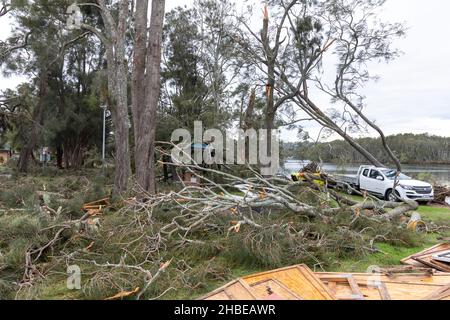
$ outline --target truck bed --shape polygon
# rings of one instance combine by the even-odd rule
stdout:
[[[358,183],[358,175],[355,175],[348,174],[344,175],[335,175],[335,176],[338,181],[339,182],[343,183],[347,183],[351,185],[357,185]]]

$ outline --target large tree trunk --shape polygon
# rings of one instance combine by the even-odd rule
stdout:
[[[149,148],[146,134],[142,130],[141,118],[146,108],[146,67],[147,45],[148,5],[148,0],[143,0],[136,3],[135,20],[135,41],[134,46],[133,69],[132,106],[134,130],[135,168],[136,180],[141,187],[146,190],[148,189],[147,180],[147,165]]]
[[[253,121],[254,114],[254,110],[256,99],[256,90],[254,87],[251,91],[249,100],[248,105],[242,120],[241,121],[241,128],[245,131],[249,130],[250,129],[254,129],[254,119]],[[245,159],[246,163],[248,163],[250,158],[250,138],[246,136],[245,139]]]
[[[267,85],[266,88],[266,114],[265,125],[267,132],[267,155],[270,157],[272,154],[272,131],[275,127],[275,117],[276,111],[274,102],[275,66],[275,61],[269,61]]]
[[[63,162],[63,158],[64,150],[62,146],[60,145],[59,144],[56,151],[57,167],[60,169],[64,169]]]
[[[272,157],[272,131],[275,127],[275,119],[276,109],[274,101],[275,70],[276,53],[275,53],[273,48],[270,47],[269,28],[269,17],[268,8],[266,4],[264,11],[263,28],[261,34],[261,38],[264,49],[266,55],[267,63],[267,73],[266,94],[265,127],[267,131],[266,151],[268,157]]]
[[[156,128],[156,119],[157,109],[160,93],[160,75],[161,53],[162,34],[165,6],[165,0],[152,0],[151,22],[149,32],[150,36],[146,53],[146,70],[147,72],[145,82],[145,105],[140,108],[136,108],[137,114],[135,112],[135,134],[136,152],[135,156],[136,176],[138,182],[142,188],[152,194],[156,193],[155,172],[155,150]],[[139,103],[139,95],[135,100]],[[137,64],[143,61],[136,61]],[[141,52],[144,49],[140,48]]]
[[[127,69],[124,52],[123,51],[123,56],[119,51],[115,62],[113,79],[110,80],[110,90],[113,94],[114,101],[112,111],[115,136],[115,155],[116,159],[115,184],[116,192],[120,193],[126,191],[131,172],[129,141],[129,117],[128,110],[127,77]]]
[[[49,76],[47,70],[43,70],[40,75],[39,84],[39,101],[33,113],[33,120],[32,127],[28,141],[23,147],[21,151],[19,160],[18,167],[19,172],[24,173],[28,172],[28,166],[29,160],[32,156],[33,150],[36,148],[42,129],[44,115],[45,101],[48,91],[48,78]]]
[[[155,150],[156,130],[156,122],[157,110],[160,94],[161,81],[160,76],[162,36],[163,36],[163,29],[165,6],[165,0],[152,0],[152,9],[150,31],[151,38],[149,42],[147,61],[147,69],[148,73],[146,97],[149,115],[149,123],[144,125],[150,126],[148,164],[149,168],[147,180],[148,180],[148,191],[152,194],[156,194]]]
[[[129,124],[128,101],[128,68],[126,56],[126,41],[127,23],[129,16],[129,0],[121,0],[119,3],[119,11],[118,20],[116,25],[113,18],[104,1],[99,2],[103,20],[108,35],[108,39],[101,38],[106,47],[108,80],[108,93],[109,91],[108,103],[112,111],[112,118],[114,126],[115,138],[115,166],[115,192],[120,193],[125,192],[128,187],[128,182],[131,174],[131,170],[129,140]]]

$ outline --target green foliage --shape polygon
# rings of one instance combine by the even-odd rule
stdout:
[[[158,140],[168,140],[172,131],[178,128],[192,129],[195,121],[202,121],[205,128],[227,128],[231,117],[231,106],[228,100],[233,93],[228,90],[230,79],[234,74],[235,44],[226,36],[226,32],[230,27],[230,12],[232,5],[227,1],[221,1],[201,0],[191,9],[179,7],[166,14],[164,33],[164,46],[163,53],[165,62],[162,68],[162,80],[166,90],[163,96],[163,101],[159,116]]]
[[[11,13],[15,29],[9,41],[17,40],[24,33],[29,33],[27,50],[15,50],[7,57],[4,67],[5,72],[23,74],[32,80],[21,85],[15,90],[7,90],[2,93],[6,102],[4,107],[7,111],[0,119],[0,143],[7,141],[16,150],[21,150],[31,140],[30,135],[36,135],[35,123],[39,123],[43,130],[38,130],[36,145],[31,147],[35,149],[45,146],[51,147],[53,151],[58,151],[58,166],[68,168],[82,168],[86,151],[92,148],[100,148],[102,127],[102,111],[99,104],[106,102],[100,99],[94,82],[103,67],[102,47],[93,35],[80,36],[83,30],[65,30],[63,23],[66,19],[67,9],[74,0],[37,1],[16,2]],[[86,19],[95,26],[95,16],[90,9],[86,9]],[[42,117],[39,113],[40,105],[45,105]]]
[[[406,230],[404,222],[398,221],[389,222],[379,221],[363,215],[356,217],[345,210],[323,219],[308,219],[287,211],[253,212],[253,220],[265,228],[260,229],[244,224],[238,233],[228,230],[231,221],[236,220],[236,216],[230,213],[223,213],[212,216],[202,227],[192,231],[188,237],[192,242],[183,242],[178,233],[166,238],[163,245],[155,250],[160,229],[173,221],[179,214],[179,210],[170,202],[155,209],[150,217],[144,212],[136,212],[130,206],[127,210],[118,204],[101,215],[101,226],[97,232],[80,233],[78,229],[67,230],[51,250],[45,252],[37,264],[46,272],[46,277],[36,281],[33,287],[22,289],[17,297],[27,299],[103,299],[123,291],[129,291],[144,285],[143,273],[125,268],[107,268],[99,265],[109,263],[139,265],[153,273],[157,271],[161,263],[172,260],[170,267],[144,294],[143,299],[160,296],[164,299],[194,298],[212,290],[238,276],[264,270],[300,263],[305,263],[311,267],[342,271],[362,271],[368,265],[394,264],[408,253],[434,243],[428,235],[421,235]],[[2,297],[15,297],[18,288],[13,284],[23,278],[26,251],[43,245],[53,238],[55,230],[47,227],[80,217],[82,203],[107,196],[109,182],[91,170],[82,175],[38,176],[34,178],[20,177],[18,181],[11,181],[1,186],[0,195],[6,190],[26,185],[20,192],[27,197],[42,193],[44,188],[50,207],[56,210],[60,205],[63,210],[60,217],[51,217],[38,210],[34,211],[22,203],[9,200],[13,208],[24,208],[26,211],[6,211],[0,217],[0,290]],[[65,287],[66,261],[55,259],[61,252],[74,253],[72,263],[80,266],[83,274],[81,291],[70,291]],[[432,220],[435,208],[421,207],[420,211],[427,221]],[[320,205],[314,195],[305,193],[302,200],[315,205]],[[371,240],[375,241],[375,247],[390,254],[372,253],[369,249]],[[84,250],[92,244],[90,251]],[[5,204],[1,199],[0,206]]]
[[[37,186],[31,178],[30,184],[23,184],[12,185],[12,188],[5,188],[0,194],[0,203],[2,203],[6,206],[10,208],[26,208],[34,211],[39,203],[38,195],[34,192],[37,190]]]

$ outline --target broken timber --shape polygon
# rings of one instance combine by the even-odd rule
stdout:
[[[289,267],[242,277],[224,286],[201,298],[201,300],[425,300],[450,300],[450,273],[406,273],[398,274],[392,273],[384,274],[362,273],[313,273],[305,264]]]
[[[419,267],[430,267],[443,272],[450,272],[450,263],[445,262],[437,260],[433,257],[450,251],[450,244],[443,243],[432,247],[423,251],[407,257],[400,261],[404,264],[411,265]]]

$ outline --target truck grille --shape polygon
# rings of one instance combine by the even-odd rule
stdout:
[[[419,194],[428,194],[432,193],[432,188],[430,187],[414,187],[414,191]]]

